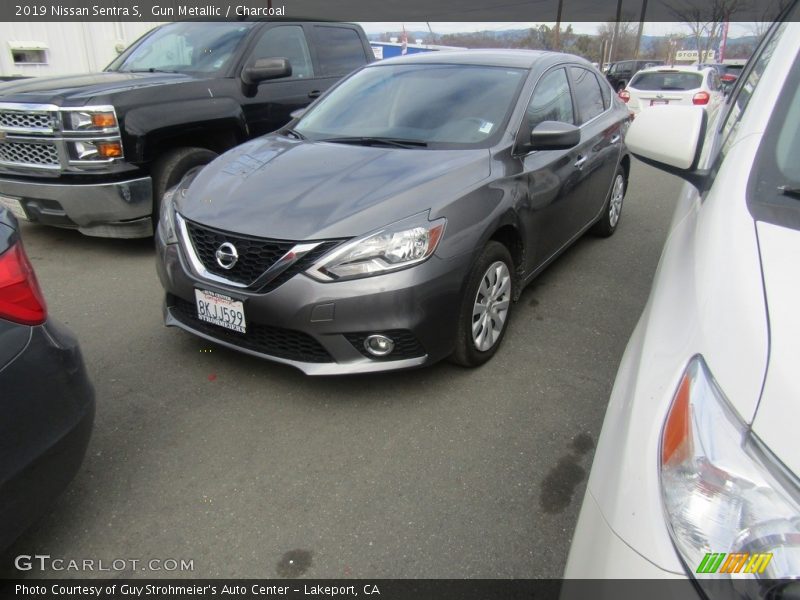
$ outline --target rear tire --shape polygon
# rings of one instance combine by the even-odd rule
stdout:
[[[459,314],[455,348],[450,361],[465,367],[476,367],[488,361],[493,357],[500,345],[507,329],[515,289],[514,272],[514,264],[508,249],[501,243],[491,240],[483,250],[470,271],[462,300]]]
[[[153,183],[153,223],[154,231],[158,221],[162,199],[165,192],[179,183],[184,176],[193,168],[206,165],[219,155],[214,152],[205,148],[193,147],[183,147],[173,149],[167,152],[156,161],[151,171]]]
[[[627,183],[623,167],[619,165],[615,174],[613,182],[603,209],[603,213],[600,219],[592,228],[591,232],[595,235],[601,237],[610,237],[615,232],[620,220],[624,197],[626,192]]]

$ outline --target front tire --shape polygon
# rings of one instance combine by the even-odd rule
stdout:
[[[467,367],[476,367],[490,360],[498,349],[507,329],[515,286],[513,261],[507,248],[499,242],[490,241],[483,250],[470,271],[460,309],[455,349],[451,359],[457,364]]]
[[[603,209],[603,213],[600,219],[592,228],[592,233],[600,237],[610,237],[615,232],[620,220],[623,203],[627,184],[623,167],[620,164],[617,168],[609,194]]]

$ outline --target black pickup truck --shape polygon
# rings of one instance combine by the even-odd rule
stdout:
[[[133,238],[152,236],[161,196],[190,169],[210,162],[215,156],[248,139],[275,130],[289,121],[291,112],[304,107],[349,72],[375,59],[363,30],[355,24],[287,21],[251,22],[211,22],[191,21],[166,24],[151,31],[116,58],[103,73],[63,77],[35,78],[0,84],[0,204],[22,218],[54,226],[73,228],[92,236]]]

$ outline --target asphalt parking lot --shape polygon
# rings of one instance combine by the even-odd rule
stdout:
[[[521,295],[504,344],[495,359],[476,371],[445,364],[411,372],[342,378],[309,378],[292,369],[233,352],[161,325],[161,290],[155,272],[152,240],[108,240],[84,237],[75,232],[23,225],[24,240],[53,316],[67,323],[79,336],[97,395],[96,426],[83,469],[50,513],[5,553],[0,571],[7,576],[109,576],[109,572],[17,572],[12,567],[15,555],[46,554],[67,559],[192,560],[193,572],[123,571],[120,576],[262,577],[513,578],[559,577],[563,570],[607,400],[624,347],[646,301],[679,187],[678,180],[636,163],[617,235],[607,240],[584,237]]]

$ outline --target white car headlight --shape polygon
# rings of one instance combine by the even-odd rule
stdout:
[[[787,579],[800,578],[800,487],[796,479],[760,442],[736,413],[714,380],[702,358],[696,355],[689,363],[674,398],[662,432],[660,462],[660,472],[663,502],[672,539],[687,567],[710,598],[724,597],[763,598],[775,592],[776,578],[781,587],[799,585]]]
[[[307,274],[320,281],[326,282],[372,276],[405,268],[425,261],[433,254],[443,234],[446,222],[444,218],[429,222],[424,214],[410,223],[408,219],[348,243],[325,256],[307,270]]]

